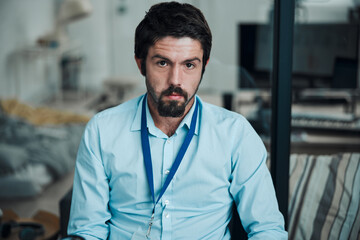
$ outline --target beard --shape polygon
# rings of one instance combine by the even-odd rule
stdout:
[[[189,98],[188,93],[183,90],[183,89],[179,87],[171,86],[167,89],[161,92],[160,96],[158,97],[155,92],[154,88],[146,81],[147,89],[149,94],[154,101],[155,105],[156,104],[159,115],[163,117],[180,117],[184,115],[186,106],[194,96],[195,94]],[[181,95],[184,99],[184,101],[171,100],[167,101],[164,100],[164,96],[169,96],[174,93]]]

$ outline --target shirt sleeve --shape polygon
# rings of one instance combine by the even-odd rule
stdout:
[[[288,239],[288,235],[284,228],[284,220],[282,215],[279,210],[271,175],[266,165],[267,153],[265,148],[261,140],[248,122],[246,122],[244,127],[238,136],[241,136],[237,144],[233,154],[233,161],[232,178],[230,190],[236,204],[242,225],[248,234],[249,239],[253,240],[258,239]]]
[[[107,222],[111,217],[108,207],[109,197],[109,191],[108,178],[105,172],[101,156],[99,134],[96,122],[96,118],[93,118],[88,124],[83,135],[78,151],[75,170],[71,208],[68,229],[68,233],[78,235],[90,240],[95,239],[107,239],[109,230]]]

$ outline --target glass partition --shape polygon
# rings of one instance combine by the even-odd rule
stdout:
[[[334,1],[317,2],[304,1],[297,4],[295,19],[293,57],[293,94],[292,117],[292,152],[312,154],[326,154],[342,152],[351,152],[360,150],[359,93],[359,22],[355,15],[356,9],[353,5]]]
[[[359,189],[355,183],[360,182],[359,152],[360,148],[359,75],[359,10],[358,1],[317,1],[296,1],[293,53],[292,92],[293,92],[291,127],[291,148],[289,190],[289,239],[356,239],[359,235]]]

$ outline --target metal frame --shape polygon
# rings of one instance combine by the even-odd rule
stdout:
[[[285,218],[285,228],[287,229],[288,218],[289,168],[290,145],[291,123],[292,82],[292,62],[293,40],[294,14],[295,0],[275,0],[274,5],[274,16],[273,61],[272,86],[272,107],[271,130],[271,172],[275,188],[280,210]]]

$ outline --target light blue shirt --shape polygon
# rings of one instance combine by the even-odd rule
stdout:
[[[157,205],[155,217],[151,232],[151,239],[177,240],[192,239],[230,239],[230,233],[227,226],[231,218],[232,206],[235,201],[244,228],[249,234],[249,239],[287,239],[287,234],[284,230],[284,220],[279,210],[271,177],[266,164],[266,150],[261,140],[246,119],[239,114],[202,102],[200,98],[196,97],[199,102],[199,113],[194,136],[176,173],[163,196]],[[76,163],[71,210],[68,233],[82,235],[86,239],[130,239],[134,236],[145,236],[153,207],[153,202],[145,170],[141,141],[141,105],[145,98],[142,96],[115,107],[96,114],[89,122],[84,133],[79,149]],[[157,197],[189,128],[194,110],[194,104],[179,126],[174,135],[169,137],[156,127],[147,106],[146,110],[153,167],[155,195]]]

